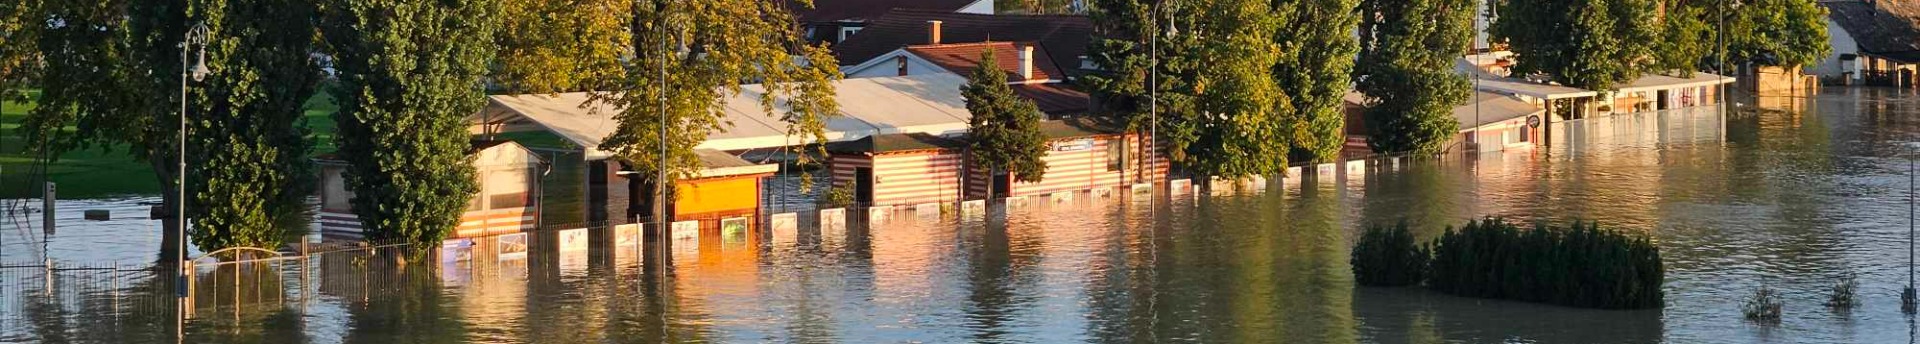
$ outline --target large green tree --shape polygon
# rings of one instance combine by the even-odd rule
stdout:
[[[205,0],[189,2],[189,14],[210,28],[204,61],[214,73],[189,94],[189,180],[194,243],[204,251],[237,246],[276,248],[284,236],[280,228],[303,228],[307,198],[313,194],[317,177],[309,155],[312,149],[304,121],[304,105],[322,77],[313,59],[316,7],[308,0]],[[174,30],[157,30],[147,39],[156,46],[175,41]],[[165,17],[151,15],[153,27],[168,27]]]
[[[1661,39],[1654,42],[1655,66],[1651,72],[1672,74],[1678,76],[1689,77],[1703,65],[1703,59],[1714,53],[1715,43],[1709,24],[1704,17],[1704,12],[1699,8],[1687,6],[1669,6],[1667,11],[1661,19]]]
[[[1282,59],[1273,66],[1274,77],[1285,94],[1290,96],[1290,134],[1294,157],[1317,161],[1335,158],[1345,142],[1342,95],[1353,87],[1350,80],[1359,46],[1354,34],[1359,21],[1357,0],[1288,0],[1278,2],[1276,6],[1293,8],[1290,23],[1314,23],[1310,25],[1279,25],[1274,40],[1281,50],[1295,53],[1281,55]]]
[[[1690,0],[1681,5],[1700,9],[1707,27],[1713,30],[1725,29],[1726,49],[1726,62],[1730,64],[1752,63],[1764,66],[1802,66],[1816,63],[1831,51],[1826,24],[1827,10],[1818,5],[1816,0]],[[1710,50],[1708,57],[1717,54]],[[1725,20],[1724,26],[1719,22]]]
[[[838,112],[832,81],[841,78],[837,63],[825,46],[808,45],[793,24],[794,18],[782,1],[742,0],[681,1],[677,0],[647,0],[632,3],[629,21],[632,53],[618,58],[626,72],[605,87],[616,92],[601,93],[593,100],[622,110],[615,117],[618,126],[598,147],[623,159],[631,168],[648,176],[664,169],[671,181],[690,177],[702,167],[693,149],[712,133],[729,130],[723,104],[730,94],[756,94],[764,114],[787,123],[797,146],[812,147],[825,142],[825,118]],[[813,164],[817,149],[798,155],[800,165]],[[662,140],[667,144],[664,167],[660,150]]]
[[[1104,113],[1128,120],[1134,130],[1144,129],[1154,104],[1151,95],[1157,89],[1161,138],[1172,161],[1188,172],[1200,176],[1235,177],[1275,173],[1285,166],[1299,121],[1287,90],[1276,79],[1276,65],[1284,61],[1295,61],[1300,52],[1285,50],[1278,39],[1283,25],[1300,9],[1258,1],[1236,0],[1205,0],[1163,4],[1156,10],[1152,2],[1133,0],[1093,1],[1091,13],[1097,28],[1090,56],[1105,71],[1087,79]],[[1152,63],[1153,44],[1158,44],[1159,64]],[[1305,75],[1315,68],[1301,68]]]
[[[352,208],[371,238],[432,242],[441,240],[455,228],[477,189],[474,169],[466,152],[471,148],[464,118],[486,106],[482,83],[494,52],[494,37],[499,4],[492,0],[340,0],[325,3],[321,25],[338,73],[339,85],[333,93],[341,108],[334,116],[339,128],[339,156],[350,164],[344,174],[346,187],[354,194]]]
[[[1503,0],[1495,3],[1497,17],[1487,30],[1493,40],[1507,42],[1519,60],[1513,71],[1517,73],[1544,73],[1557,82],[1569,86],[1595,90],[1612,90],[1616,84],[1628,82],[1638,77],[1641,72],[1654,67],[1654,42],[1661,37],[1659,20],[1655,20],[1658,4],[1653,0],[1541,0],[1537,1]]]
[[[1364,39],[1358,70],[1363,75],[1357,85],[1358,90],[1366,95],[1367,107],[1364,114],[1371,148],[1377,152],[1393,153],[1406,152],[1432,153],[1444,150],[1446,141],[1458,132],[1458,123],[1451,113],[1452,108],[1464,103],[1470,95],[1470,84],[1452,70],[1455,60],[1465,52],[1471,40],[1475,7],[1472,0],[1367,0],[1361,5]]]
[[[187,111],[188,216],[195,225],[194,238],[204,251],[235,246],[275,246],[283,236],[280,228],[296,228],[289,223],[305,210],[304,200],[311,192],[307,154],[310,148],[300,123],[301,108],[319,77],[311,61],[312,7],[300,1],[259,0],[44,2],[44,23],[38,44],[45,57],[45,74],[36,85],[43,91],[40,104],[22,124],[33,150],[53,156],[76,149],[125,149],[136,159],[151,163],[163,186],[166,208],[178,207],[179,111]],[[188,84],[186,98],[181,99],[182,52],[180,43],[193,23],[205,23],[210,29],[204,56],[212,73],[203,81]],[[161,258],[172,259],[179,228],[176,221],[166,221]]]
[[[969,121],[969,148],[968,157],[972,165],[986,168],[989,173],[1006,170],[1017,180],[1024,182],[1040,182],[1047,168],[1043,158],[1048,150],[1046,139],[1039,129],[1041,118],[1040,111],[1032,101],[1015,94],[1007,82],[1006,72],[989,66],[998,66],[997,59],[990,49],[982,55],[979,65],[968,77],[968,83],[960,89],[971,117]]]

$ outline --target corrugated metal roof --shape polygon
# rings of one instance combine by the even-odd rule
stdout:
[[[835,84],[841,113],[826,120],[828,142],[853,140],[876,134],[899,133],[928,133],[938,135],[965,132],[969,118],[959,88],[966,83],[964,78],[951,74],[930,74],[926,75],[839,80]],[[588,159],[604,159],[612,154],[598,149],[603,139],[614,131],[619,123],[613,117],[621,110],[599,104],[583,108],[590,94],[582,92],[553,95],[508,95],[492,96],[486,109],[469,117],[470,123],[500,125],[502,131],[525,131],[542,130],[554,133],[583,148]],[[725,101],[723,112],[731,126],[726,130],[709,133],[709,140],[698,145],[696,149],[735,150],[780,147],[801,143],[804,139],[786,135],[786,123],[763,112],[758,99],[765,90],[757,85],[749,85]]]
[[[1705,86],[1733,83],[1735,78],[1702,72],[1695,72],[1692,77],[1685,78],[1653,74],[1646,74],[1626,85],[1620,87],[1617,91],[1632,91],[1666,89]]]
[[[1829,10],[1828,16],[1851,36],[1863,52],[1886,58],[1899,59],[1909,62],[1920,62],[1920,2],[1880,0],[1871,2],[1859,1],[1823,1],[1819,3]]]
[[[1544,109],[1514,97],[1502,94],[1481,91],[1473,93],[1473,97],[1468,100],[1466,104],[1453,108],[1452,113],[1460,125],[1460,129],[1464,130],[1502,121],[1544,113]]]

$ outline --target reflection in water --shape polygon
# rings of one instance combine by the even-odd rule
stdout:
[[[651,274],[658,244],[596,230],[583,249],[567,234],[545,232],[527,236],[528,253],[503,252],[495,240],[403,264],[384,251],[334,252],[279,266],[203,270],[189,342],[859,342],[1323,342],[1327,343],[1568,342],[1914,342],[1914,319],[1898,313],[1898,291],[1905,281],[1906,152],[1896,147],[1920,140],[1920,96],[1887,90],[1831,89],[1814,97],[1765,98],[1749,102],[1772,110],[1722,115],[1706,108],[1556,122],[1553,146],[1475,156],[1385,164],[1276,181],[1266,193],[1199,198],[1165,194],[1151,211],[1145,197],[1087,198],[951,216],[902,216],[872,225],[863,211],[850,212],[848,227],[822,230],[806,211],[798,233],[778,235],[757,225],[740,235],[711,231],[671,246],[672,276]],[[1655,235],[1666,259],[1668,304],[1661,310],[1604,311],[1448,296],[1413,288],[1355,288],[1347,258],[1350,243],[1362,226],[1407,221],[1425,238],[1482,214],[1526,221],[1600,220],[1605,226]],[[107,287],[82,282],[83,271],[57,277],[51,294],[39,276],[0,272],[0,341],[85,342],[146,342],[170,340],[171,314],[171,288],[147,272],[126,274]],[[1736,301],[1763,280],[1787,292],[1785,321],[1763,328],[1741,320]],[[1858,272],[1864,306],[1850,313],[1834,314],[1819,306],[1832,277]],[[111,227],[145,225],[132,220],[71,233],[116,248],[152,246],[140,235],[114,243]],[[55,258],[72,257],[79,243],[55,241]],[[148,257],[152,253],[126,250],[104,256]]]

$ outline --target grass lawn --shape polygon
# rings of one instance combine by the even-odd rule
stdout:
[[[59,197],[63,199],[103,198],[134,195],[150,195],[159,193],[160,185],[150,165],[133,159],[123,145],[116,145],[107,149],[94,148],[63,153],[52,165],[46,167],[47,177],[57,184]],[[25,116],[36,104],[6,103],[0,105],[0,197],[9,198],[38,197],[41,191],[39,185],[32,183],[35,157],[22,152],[26,146],[23,135],[17,130]],[[309,100],[306,106],[305,117],[314,137],[316,154],[334,151],[332,143],[335,124],[329,116],[337,108],[329,95],[322,93]],[[31,98],[38,98],[35,91]]]

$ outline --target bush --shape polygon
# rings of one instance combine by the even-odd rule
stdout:
[[[1352,250],[1350,261],[1358,284],[1368,286],[1402,286],[1419,284],[1425,276],[1430,256],[1426,249],[1418,244],[1404,221],[1396,226],[1374,226],[1365,231]]]
[[[1858,305],[1859,302],[1856,297],[1857,281],[1857,275],[1850,273],[1835,281],[1831,287],[1829,298],[1824,305],[1835,311],[1847,311]]]
[[[1440,237],[1431,242],[1432,259],[1428,272],[1428,286],[1434,290],[1462,296],[1511,299],[1581,307],[1618,309],[1659,307],[1663,302],[1664,273],[1658,248],[1648,238],[1599,229],[1597,224],[1575,223],[1566,230],[1553,230],[1542,224],[1529,231],[1495,217],[1472,222],[1457,231],[1450,228]]]
[[[1781,318],[1783,303],[1778,292],[1767,286],[1761,284],[1748,299],[1743,302],[1742,311],[1747,320],[1763,323],[1778,323]]]
[[[824,208],[843,208],[852,205],[854,200],[853,189],[851,185],[845,185],[838,187],[830,187],[825,196],[821,199],[821,203]]]

